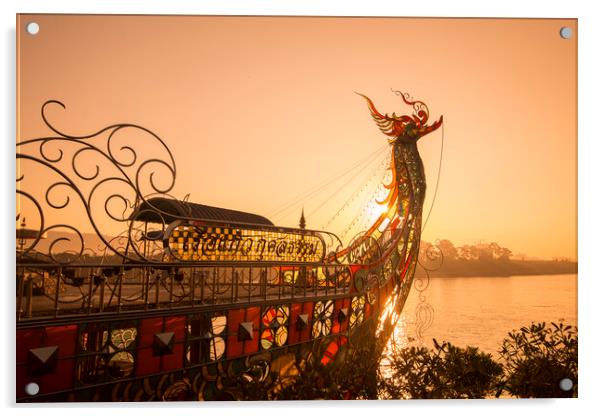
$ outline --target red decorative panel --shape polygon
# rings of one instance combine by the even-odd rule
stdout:
[[[27,397],[25,386],[31,382],[37,383],[40,388],[39,394],[43,394],[70,389],[73,384],[74,362],[77,340],[77,325],[68,325],[64,326],[18,330],[16,334],[16,394],[18,398]],[[58,361],[54,372],[36,376],[29,375],[27,371],[27,358],[29,349],[58,345]]]
[[[374,312],[374,309],[375,305],[371,305],[368,303],[366,303],[365,308],[365,318],[367,318],[371,316]]]
[[[347,298],[345,299],[339,299],[335,301],[335,307],[333,317],[333,324],[332,333],[341,333],[347,331],[349,326],[349,316],[351,312],[351,300]],[[339,316],[340,310],[347,307],[347,315],[344,321],[340,324]]]
[[[226,350],[226,354],[228,358],[236,357],[241,355],[243,351],[243,343],[238,341],[238,331],[240,323],[244,322],[245,312],[244,308],[239,310],[232,310],[228,311],[228,316],[227,320],[228,328],[228,334]]]
[[[330,343],[324,352],[324,353],[320,361],[322,365],[326,365],[332,362],[333,362],[337,352],[338,352],[339,346],[336,340]]]
[[[347,337],[341,336],[329,343],[328,347],[326,348],[320,361],[322,365],[326,365],[334,361],[339,350],[339,348],[347,343]]]
[[[289,321],[289,334],[288,343],[293,344],[309,340],[311,336],[311,332],[313,313],[313,302],[307,302],[305,303],[299,303],[291,305],[291,309]],[[297,323],[299,314],[308,314],[308,325],[303,329],[299,331]]]
[[[142,320],[139,327],[138,340],[138,348],[136,360],[136,375],[141,376],[163,371],[177,369],[183,367],[185,330],[186,316],[176,316],[165,318],[165,327],[163,323],[164,318],[151,318]],[[174,345],[172,353],[160,356],[153,355],[153,351],[154,335],[163,332],[174,332]]]
[[[398,230],[399,223],[400,225],[401,220],[400,218],[396,216],[390,224],[389,227],[389,228],[393,233],[397,228]]]
[[[349,292],[353,294],[353,293],[357,293],[357,290],[355,286],[355,273],[362,267],[358,266],[357,266],[353,265],[355,266],[350,266],[349,268],[351,272],[350,283],[350,287],[349,285],[350,290]]]
[[[172,354],[162,356],[162,369],[163,371],[181,368],[183,364],[186,316],[177,316],[175,317],[169,317],[165,318],[165,327],[164,332],[174,332],[175,338],[175,343]]]
[[[153,334],[162,332],[163,322],[163,318],[151,318],[149,319],[145,319],[140,322],[138,337],[138,347],[136,363],[136,375],[139,376],[150,374],[160,371],[161,364],[160,361],[160,357],[153,357]]]
[[[253,322],[253,339],[244,342],[243,353],[246,354],[258,351],[259,346],[260,330],[260,321],[261,307],[251,307],[246,310],[246,316],[245,320]]]
[[[404,282],[405,278],[406,280],[406,276],[408,269],[409,265],[411,261],[412,256],[410,255],[408,255],[404,266],[399,278],[400,282]]]
[[[228,334],[226,350],[226,354],[227,358],[233,358],[245,354],[253,353],[258,351],[260,334],[259,332],[260,324],[260,307],[251,307],[246,309],[232,310],[228,311]],[[253,322],[253,337],[251,340],[239,341],[238,337],[239,325],[243,322]]]

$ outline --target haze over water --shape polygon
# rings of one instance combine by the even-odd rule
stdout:
[[[508,332],[534,322],[563,320],[565,324],[575,325],[577,321],[577,274],[564,275],[515,276],[507,277],[475,277],[431,278],[429,288],[425,291],[426,301],[432,305],[435,311],[433,325],[425,331],[423,341],[428,348],[433,347],[432,338],[449,341],[453,344],[462,347],[469,345],[479,347],[482,351],[490,353],[496,358],[498,349]],[[408,336],[415,337],[415,312],[419,299],[418,292],[413,288],[409,296],[398,325],[397,341],[406,341]]]

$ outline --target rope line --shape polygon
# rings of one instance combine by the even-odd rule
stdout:
[[[386,172],[383,173],[376,184],[372,189],[372,193],[359,204],[357,209],[351,220],[342,231],[341,237],[343,240],[348,236],[351,231],[358,231],[364,228],[364,224],[368,222],[368,217],[367,213],[370,206],[370,202],[376,200],[383,191],[384,176]]]
[[[433,324],[435,317],[435,310],[433,306],[426,301],[426,297],[424,293],[428,288],[430,279],[429,271],[419,260],[418,263],[421,268],[425,271],[427,284],[422,290],[418,290],[419,294],[419,302],[415,308],[415,323],[414,321],[416,338],[420,344],[423,344],[423,339],[426,332]],[[438,191],[442,166],[444,143],[444,123],[441,127],[441,145],[439,165],[435,189],[432,202],[425,220],[422,227],[422,232],[424,232],[434,206]]]
[[[439,165],[436,183],[432,201],[426,218],[423,224],[422,229],[423,233],[430,218],[431,213],[433,209],[437,195],[439,187],[442,165],[444,145],[444,123],[441,126],[441,143],[440,156]]]
[[[361,226],[366,221],[363,217],[364,213],[368,207],[368,203],[362,203],[359,207],[354,216],[352,217],[353,219],[343,231],[341,235],[341,239],[345,239],[347,235],[351,232],[355,224],[361,221]],[[379,183],[374,191],[371,195],[367,200],[368,201],[375,199],[378,195],[381,184]]]
[[[280,216],[292,208],[296,207],[299,202],[306,200],[314,196],[318,193],[355,170],[362,167],[359,172],[363,171],[362,165],[368,165],[381,154],[388,145],[385,145],[358,162],[354,166],[343,173],[331,178],[327,180],[327,182],[302,193],[295,197],[283,206],[270,214],[269,217],[275,218]]]
[[[378,171],[382,169],[386,164],[389,159],[388,152],[386,156],[368,176],[366,181],[361,181],[359,186],[342,205],[340,209],[333,214],[328,220],[325,225],[322,226],[321,229],[326,229],[335,219],[338,216],[348,208],[349,208],[351,201],[359,197],[359,196],[370,188],[369,186],[377,177]],[[377,189],[379,185],[380,187],[381,178],[378,178],[379,183],[377,185]],[[363,205],[363,203],[359,205]]]
[[[348,180],[332,194],[327,196],[327,198],[307,215],[309,217],[312,215],[325,205],[332,198],[341,192],[350,183],[361,174],[364,170],[363,169],[358,171]],[[365,184],[361,183],[360,188]],[[373,160],[369,163],[371,163],[375,160]],[[365,168],[369,165],[368,163],[368,165],[363,168]],[[353,196],[355,193],[351,195]],[[369,173],[372,174],[372,172]],[[378,165],[377,168],[378,170]]]

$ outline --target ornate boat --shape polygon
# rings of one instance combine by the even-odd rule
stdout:
[[[380,114],[370,99],[364,96],[373,119],[388,139],[391,147],[390,178],[380,214],[371,226],[345,246],[335,234],[306,228],[303,215],[298,228],[279,227],[260,215],[196,204],[168,196],[177,177],[173,154],[157,135],[143,127],[130,124],[115,124],[83,137],[63,133],[47,120],[48,106],[66,106],[55,100],[42,105],[41,116],[52,135],[17,142],[18,177],[17,196],[16,401],[45,401],[232,400],[251,398],[248,386],[265,387],[268,399],[307,373],[335,366],[359,366],[359,352],[370,343],[372,353],[382,351],[399,317],[412,284],[419,253],[423,205],[426,187],[424,171],[416,140],[441,126],[442,118],[428,126],[428,106],[397,91],[403,102],[413,108],[413,115]],[[143,152],[122,141],[127,134],[144,135]],[[342,397],[353,398],[358,394],[352,383],[342,389]],[[82,218],[94,231],[94,235],[82,233]],[[149,152],[148,139],[156,144]]]

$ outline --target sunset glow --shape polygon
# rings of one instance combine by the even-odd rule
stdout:
[[[61,99],[68,108],[52,108],[49,116],[66,130],[82,134],[115,122],[134,122],[148,127],[161,136],[173,151],[178,171],[173,196],[211,205],[267,214],[304,191],[345,170],[386,143],[356,91],[368,94],[383,112],[402,114],[406,107],[390,89],[401,89],[428,103],[433,117],[445,116],[445,131],[435,132],[419,142],[428,182],[425,212],[432,203],[438,170],[443,174],[424,240],[449,239],[458,245],[490,240],[530,257],[576,257],[576,41],[566,41],[557,36],[560,25],[577,29],[575,20],[525,20],[399,19],[385,18],[339,19],[270,18],[70,16],[36,15],[41,28],[39,35],[19,38],[18,85],[18,141],[47,134],[38,117],[41,104],[48,99]],[[321,228],[366,178],[360,174],[354,180],[337,182],[345,189],[326,188],[313,199],[300,199],[291,211],[276,219],[279,225],[295,226],[304,205],[309,228]],[[339,217],[351,221],[355,210],[350,210]],[[442,139],[444,147],[441,167],[439,161]],[[371,217],[379,212],[370,208]]]

